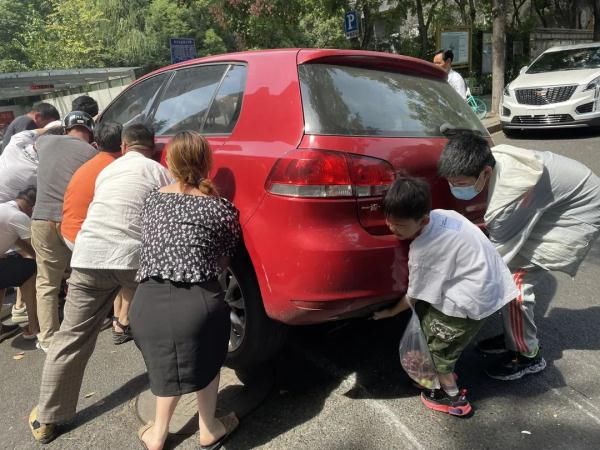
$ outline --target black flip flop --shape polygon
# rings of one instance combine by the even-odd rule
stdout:
[[[236,413],[231,413],[226,416],[217,419],[222,422],[226,429],[226,433],[219,439],[213,443],[209,445],[204,446],[200,444],[200,449],[205,450],[216,450],[220,449],[225,442],[230,436],[239,426],[239,420],[235,414]],[[229,427],[226,421],[228,422],[231,420]]]

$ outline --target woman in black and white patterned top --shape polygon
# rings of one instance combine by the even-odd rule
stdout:
[[[230,330],[229,309],[224,300],[224,294],[218,281],[219,274],[226,268],[240,240],[239,213],[231,202],[219,196],[207,176],[213,163],[209,143],[199,133],[184,131],[174,137],[168,149],[167,164],[177,183],[152,192],[146,200],[142,215],[142,252],[137,277],[140,283],[131,306],[130,321],[135,343],[142,352],[149,374],[151,390],[157,399],[156,420],[140,429],[139,438],[148,449],[161,449],[166,439],[171,416],[181,395],[196,391],[199,412],[200,446],[210,448],[225,438],[239,425],[234,413],[216,420],[215,412],[220,370],[226,357]]]

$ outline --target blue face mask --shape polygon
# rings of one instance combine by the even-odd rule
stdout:
[[[477,190],[475,186],[478,184],[481,173],[474,185],[468,186],[454,186],[449,183],[451,192],[454,197],[458,199],[467,201],[472,199],[476,197],[482,190]]]

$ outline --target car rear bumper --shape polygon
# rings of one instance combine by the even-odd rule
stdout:
[[[244,232],[247,246],[259,283],[265,309],[269,317],[290,325],[311,324],[340,319],[368,315],[381,305],[388,304],[405,293],[407,288],[407,245],[399,242],[394,236],[372,236],[356,221],[356,205],[354,201],[341,201],[284,199],[268,195],[259,210],[278,212],[264,217],[259,212],[246,224]]]

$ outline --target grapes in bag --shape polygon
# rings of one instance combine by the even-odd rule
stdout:
[[[412,316],[404,333],[399,346],[400,361],[403,368],[411,379],[423,387],[429,389],[439,389],[440,385],[435,366],[427,345],[426,338],[422,330],[419,318],[412,306]]]

